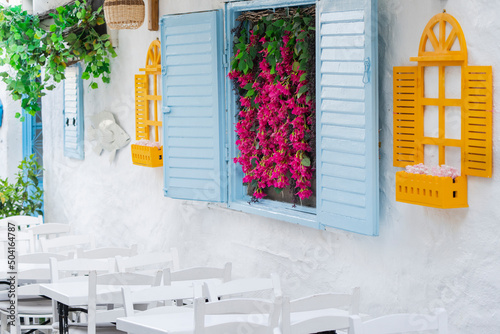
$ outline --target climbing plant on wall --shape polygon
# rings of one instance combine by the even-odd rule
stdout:
[[[45,95],[44,90],[51,90],[55,87],[53,83],[57,83],[64,79],[64,74],[66,67],[79,61],[83,61],[85,68],[81,78],[91,80],[90,88],[98,88],[98,84],[94,79],[101,78],[104,83],[109,83],[110,65],[110,58],[116,56],[108,34],[100,35],[96,30],[97,26],[104,24],[104,17],[101,6],[98,10],[93,11],[91,5],[84,0],[72,2],[49,13],[38,16],[29,14],[19,6],[9,7],[0,6],[0,65],[10,65],[11,70],[0,72],[0,76],[5,83],[14,100],[21,100],[22,108],[33,115],[39,110],[38,98]],[[53,19],[52,24],[43,25],[44,19]],[[15,117],[23,119],[19,113]]]
[[[233,162],[240,164],[245,175],[242,181],[251,187],[254,200],[264,198],[270,188],[279,192],[290,188],[295,198],[306,199],[313,195],[312,187],[315,165],[315,51],[315,21],[314,16],[315,6],[306,8],[286,8],[274,11],[248,12],[244,13],[237,19],[240,23],[234,32],[234,55],[229,76],[233,81],[239,100],[240,109],[236,129],[238,137],[237,144],[240,154]]]

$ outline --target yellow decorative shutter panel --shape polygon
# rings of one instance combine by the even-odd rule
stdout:
[[[149,115],[148,105],[149,103],[147,99],[148,91],[148,76],[145,74],[135,75],[135,110],[136,132],[136,140],[145,139],[149,140],[149,130],[147,122]]]
[[[473,176],[488,177],[492,177],[492,88],[492,66],[468,66],[464,68],[465,89],[464,92],[464,129],[463,133],[465,137],[463,162],[465,167],[465,174]]]
[[[417,74],[418,69],[415,65],[408,67],[394,67],[393,72],[393,109],[394,107],[393,118],[394,139],[393,146],[393,165],[397,167],[403,167],[419,163],[418,152],[417,131],[419,127],[419,121],[417,103]]]

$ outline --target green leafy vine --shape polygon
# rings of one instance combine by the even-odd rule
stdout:
[[[19,6],[11,7],[4,7],[0,5],[0,65],[10,65],[14,73],[8,71],[0,72],[0,76],[14,100],[21,100],[22,108],[33,116],[40,108],[38,102],[39,98],[45,95],[45,90],[51,90],[55,88],[54,82],[58,83],[65,79],[64,75],[66,67],[80,61],[84,61],[85,67],[82,78],[91,80],[90,87],[94,89],[99,87],[95,79],[100,78],[105,84],[110,82],[110,57],[117,57],[108,34],[100,35],[96,30],[97,26],[105,24],[102,6],[94,12],[90,4],[84,0],[74,2],[58,8],[54,12],[47,14],[54,22],[44,26],[44,17],[29,14]],[[19,112],[15,116],[24,120]]]

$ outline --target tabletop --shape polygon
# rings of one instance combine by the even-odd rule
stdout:
[[[192,334],[194,331],[194,311],[192,310],[189,312],[160,314],[137,315],[135,316],[118,318],[116,323],[117,329],[132,334],[141,334],[145,333],[152,334]],[[244,321],[257,324],[267,324],[268,320],[268,314],[224,314],[222,315],[209,315],[205,316],[205,324],[209,326],[221,323],[237,321]]]
[[[41,295],[43,295],[68,306],[80,306],[88,304],[88,276],[81,276],[75,281],[40,284],[39,290]],[[97,285],[97,294],[102,301],[104,295],[121,294],[122,285]],[[141,290],[150,287],[150,285],[134,285],[129,287],[133,290]]]

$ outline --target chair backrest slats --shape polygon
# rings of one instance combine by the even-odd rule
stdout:
[[[77,258],[86,258],[95,259],[110,258],[114,258],[118,256],[127,257],[137,256],[137,243],[129,248],[113,247],[106,247],[87,250],[79,249],[77,251]]]
[[[227,282],[231,280],[231,275],[232,265],[229,261],[222,268],[210,267],[196,267],[184,269],[173,271],[169,268],[165,269],[163,274],[164,280],[164,285],[170,285],[174,281],[189,281],[213,279],[217,279],[223,282]]]
[[[167,263],[170,263],[173,270],[178,270],[179,262],[177,250],[176,248],[171,248],[170,252],[165,252],[145,253],[130,257],[126,257],[116,256],[116,262],[118,271],[122,272],[129,271],[133,271],[142,268],[151,267],[155,267],[155,269],[164,269]]]
[[[422,314],[394,314],[382,316],[377,318],[368,320],[363,322],[359,316],[351,316],[350,320],[350,324],[353,334],[386,334],[409,333],[413,332],[416,333],[433,330],[440,334],[448,334],[448,327],[447,312],[443,309],[436,309],[432,315]]]

